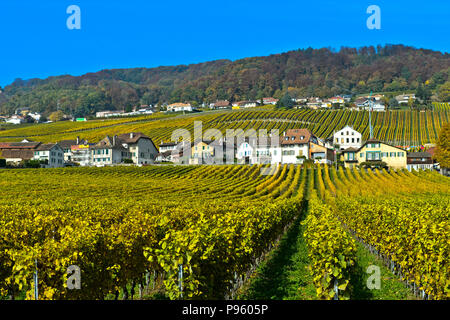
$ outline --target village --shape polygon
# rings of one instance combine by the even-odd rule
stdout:
[[[58,120],[85,121],[89,119],[127,117],[149,115],[159,112],[172,113],[182,113],[199,112],[209,110],[213,110],[228,109],[235,110],[268,106],[276,106],[280,99],[269,97],[259,99],[231,102],[227,100],[219,100],[210,103],[206,102],[199,103],[195,102],[181,102],[156,104],[155,106],[149,105],[139,105],[134,107],[129,110],[107,110],[97,111],[95,115],[89,116],[85,115],[80,117],[68,114],[62,114]],[[416,97],[414,93],[404,93],[389,99],[383,94],[363,95],[357,97],[343,94],[327,98],[313,97],[295,98],[291,97],[293,108],[325,109],[346,108],[354,110],[360,110],[385,111],[388,109],[397,109],[403,107],[412,107],[416,101],[420,102],[420,98]],[[26,123],[48,123],[53,122],[51,115],[46,116],[41,113],[33,111],[29,108],[23,107],[15,110],[14,114],[10,115],[0,115],[0,121],[9,124],[18,125]]]
[[[350,167],[420,170],[433,169],[440,170],[439,165],[433,158],[435,148],[433,147],[424,152],[408,152],[401,148],[373,138],[363,141],[361,133],[346,125],[327,139],[321,139],[308,129],[288,129],[270,143],[263,142],[255,136],[245,136],[229,141],[225,138],[214,140],[206,140],[202,139],[191,142],[161,141],[158,148],[151,138],[139,131],[106,137],[97,143],[90,143],[84,139],[64,140],[53,143],[42,143],[25,139],[18,142],[0,142],[0,157],[3,162],[3,167],[13,168],[24,167],[34,167],[51,168],[77,166],[94,166],[98,167],[122,165],[179,164],[191,165],[210,164],[301,164],[305,162]]]

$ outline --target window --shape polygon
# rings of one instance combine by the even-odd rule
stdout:
[[[381,160],[381,152],[367,152],[367,160]]]
[[[348,152],[347,155],[347,160],[351,161],[355,160],[355,154],[352,152]]]
[[[292,135],[291,140],[295,140],[295,136],[293,136]]]
[[[351,139],[352,143],[356,142],[354,140],[356,139],[352,138]]]
[[[289,137],[285,137],[285,140],[288,141],[289,139]]]
[[[336,143],[339,143],[339,139],[337,137],[336,139]]]
[[[106,153],[108,156],[109,153],[109,149],[106,149]]]
[[[364,153],[360,153],[360,158],[364,158]]]
[[[394,152],[390,152],[390,156],[389,154],[390,157],[395,157],[396,153]]]
[[[361,142],[360,141],[360,138],[357,138],[357,143]]]
[[[349,143],[349,138],[346,138],[346,142]]]
[[[403,157],[403,152],[398,152],[397,155],[399,157]]]

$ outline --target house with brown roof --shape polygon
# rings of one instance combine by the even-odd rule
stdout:
[[[42,144],[39,142],[10,142],[8,143],[0,143],[0,151],[1,157],[5,159],[7,163],[18,163],[22,161],[31,160],[34,155],[34,151]]]
[[[280,140],[281,150],[281,163],[302,163],[304,159],[311,159],[310,150],[310,143],[312,142],[319,145],[319,141],[317,137],[313,135],[311,131],[307,129],[290,129],[286,130]]]
[[[209,107],[212,109],[222,109],[229,108],[230,106],[230,102],[227,100],[221,100],[213,103],[210,103]]]
[[[409,171],[416,170],[422,170],[433,169],[433,162],[432,155],[428,152],[411,152],[407,154],[407,168]]]
[[[150,164],[154,162],[159,152],[158,149],[150,137],[147,136],[140,132],[136,133],[132,132],[119,135],[117,138],[120,142],[131,154],[131,158],[135,164]]]
[[[102,140],[91,148],[91,157],[93,165],[98,166],[110,165],[122,163],[126,159],[131,159],[133,163],[138,165],[155,163],[154,162],[159,152],[152,139],[140,132],[136,133],[132,132],[111,137],[107,136]]]
[[[117,138],[117,136],[109,137],[111,136],[106,136],[106,137],[90,148],[92,165],[97,166],[102,166],[118,164],[122,163],[126,159],[132,158],[129,152],[120,142]]]
[[[286,164],[300,164],[307,159],[311,159],[319,163],[331,163],[334,159],[334,151],[328,148],[327,143],[317,137],[308,129],[288,129],[278,139],[278,145],[274,145],[273,141],[267,141],[265,145],[258,144],[252,151],[251,164],[260,163],[268,163],[275,164],[279,163]]]

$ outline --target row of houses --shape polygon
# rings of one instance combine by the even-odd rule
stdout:
[[[36,142],[25,140],[21,142],[5,143],[0,143],[0,152],[1,158],[5,159],[7,163],[15,165],[24,161],[35,160],[40,161],[42,167],[50,168],[61,167],[69,165],[92,166],[101,166],[114,165],[124,163],[133,163],[139,165],[151,164],[154,163],[159,152],[157,147],[149,137],[141,133],[128,133],[120,135],[107,136],[99,142],[94,144],[78,138],[75,140],[64,140],[57,143],[50,143],[44,144],[40,142]]]
[[[409,170],[428,169],[433,169],[436,164],[433,158],[435,148],[431,148],[425,152],[407,152],[401,148],[376,139],[369,139],[363,143],[361,134],[350,126],[346,126],[333,134],[332,138],[334,146],[339,150],[340,155],[339,159],[344,162],[345,166],[350,168],[363,163],[381,161],[386,163],[388,167],[396,169],[405,168]]]
[[[78,138],[74,140],[64,140],[57,143],[44,143],[25,140],[20,142],[0,143],[0,157],[6,159],[6,163],[17,163],[29,160],[36,160],[40,162],[42,167],[53,168],[76,164],[82,166],[107,166],[125,163],[140,165],[168,162],[190,164],[215,163],[230,163],[229,161],[245,164],[302,164],[306,159],[316,163],[331,164],[337,160],[341,161],[345,166],[350,168],[367,163],[385,162],[389,168],[414,170],[423,169],[433,169],[436,165],[432,159],[432,149],[426,152],[416,152],[408,153],[403,149],[375,139],[371,139],[362,142],[361,134],[348,125],[335,133],[331,139],[321,139],[307,129],[290,129],[284,132],[281,136],[267,139],[260,139],[256,137],[242,137],[229,143],[225,138],[217,140],[200,140],[192,143],[188,141],[179,143],[171,142],[161,142],[158,149],[151,138],[141,133],[128,133],[106,137],[97,143],[92,143]]]
[[[255,164],[280,163],[300,164],[309,159],[319,163],[326,163],[331,164],[334,160],[334,152],[328,143],[314,135],[309,129],[290,129],[284,132],[282,136],[276,138],[276,143],[272,143],[272,138],[263,140],[256,137],[247,137],[241,138],[242,142],[236,143],[240,139],[236,139],[229,145],[226,138],[215,140],[203,140],[192,143],[182,144],[177,144],[173,142],[160,143],[160,152],[157,161],[163,162],[168,161],[179,163],[199,164],[211,162],[214,160],[226,161],[231,151],[231,158],[239,163]],[[188,154],[183,154],[184,150],[189,150]],[[232,151],[228,148],[232,144]]]

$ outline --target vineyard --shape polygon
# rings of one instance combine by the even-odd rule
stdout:
[[[203,131],[213,127],[225,134],[227,129],[257,130],[262,129],[278,129],[280,134],[285,130],[295,128],[308,128],[319,137],[328,138],[346,125],[351,125],[356,130],[362,133],[364,141],[369,138],[369,115],[368,111],[342,110],[322,110],[300,109],[286,111],[257,109],[259,110],[241,110],[209,112],[172,117],[155,115],[148,117],[133,119],[107,120],[103,121],[95,120],[82,123],[61,122],[46,124],[42,124],[21,128],[0,131],[0,141],[15,141],[26,137],[36,141],[53,142],[68,139],[73,139],[77,136],[87,139],[91,142],[98,142],[107,135],[120,134],[130,132],[141,132],[149,136],[158,145],[163,141],[171,141],[171,135],[176,129],[185,128],[193,134],[194,121],[202,121]],[[436,142],[441,127],[450,120],[450,110],[445,108],[423,111],[397,110],[373,113],[372,122],[374,130],[374,137],[390,144],[398,146],[417,146]]]
[[[441,111],[450,110],[450,103],[446,102],[446,103],[433,102],[432,104],[434,109],[438,111]]]
[[[449,233],[450,181],[434,172],[411,173],[407,171],[360,171],[353,169],[283,165],[275,167],[224,165],[220,166],[167,166],[96,168],[74,168],[39,170],[0,170],[0,297],[32,299],[34,293],[33,276],[38,273],[39,299],[105,299],[154,297],[155,292],[171,299],[222,299],[230,296],[235,288],[245,281],[268,251],[275,250],[276,243],[294,221],[301,220],[305,228],[304,238],[307,243],[311,277],[319,299],[352,298],[353,286],[350,279],[356,264],[355,245],[358,241],[391,263],[391,271],[410,284],[427,299],[449,299]],[[68,290],[66,270],[72,264],[81,269],[81,290]],[[183,271],[181,287],[179,269]]]

